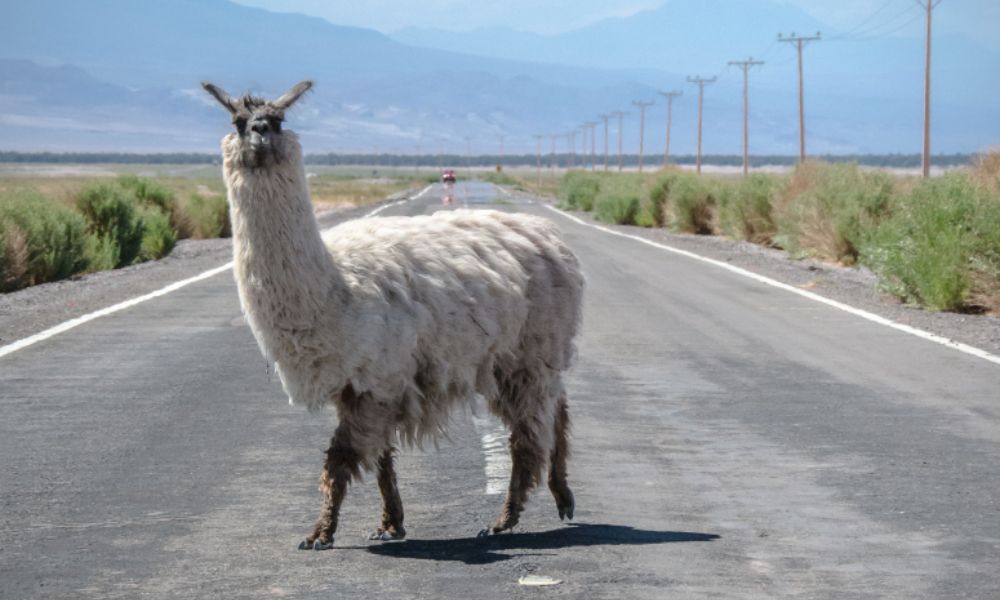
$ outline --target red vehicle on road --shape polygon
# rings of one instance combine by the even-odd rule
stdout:
[[[441,179],[442,183],[449,184],[454,184],[456,181],[456,177],[453,169],[446,169],[442,171]]]

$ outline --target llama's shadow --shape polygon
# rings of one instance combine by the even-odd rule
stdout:
[[[492,563],[511,559],[525,553],[504,553],[510,550],[554,550],[573,547],[590,546],[646,545],[681,542],[703,542],[718,539],[720,535],[705,533],[674,531],[655,531],[638,529],[626,526],[602,524],[571,524],[566,527],[542,532],[501,534],[484,538],[430,539],[425,540],[413,539],[370,546],[366,549],[374,554],[398,558],[426,559],[440,561],[455,561],[475,565]]]

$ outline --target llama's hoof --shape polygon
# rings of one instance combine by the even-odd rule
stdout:
[[[566,520],[564,519],[572,520],[573,518],[575,506],[572,502],[567,506],[559,506],[558,509],[560,520]]]
[[[405,531],[397,532],[386,530],[380,528],[370,534],[367,539],[370,541],[388,541],[401,540],[405,538]]]
[[[298,550],[312,550],[316,551],[332,549],[335,541],[331,538],[329,542],[323,542],[318,539],[310,543],[308,540],[303,540],[298,546]]]
[[[486,528],[482,529],[477,533],[477,538],[483,538],[492,536],[496,534],[491,526]]]

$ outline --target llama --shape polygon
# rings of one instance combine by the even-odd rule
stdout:
[[[290,401],[314,411],[333,404],[338,420],[321,475],[322,511],[313,531],[298,547],[323,551],[333,545],[341,505],[349,484],[364,471],[375,470],[383,502],[382,522],[369,539],[385,541],[404,538],[403,508],[396,483],[394,456],[396,447],[435,439],[445,431],[450,411],[481,394],[490,410],[510,428],[511,478],[499,518],[479,535],[505,532],[517,524],[527,498],[548,464],[548,484],[561,519],[574,517],[574,497],[566,481],[569,417],[562,376],[574,356],[573,340],[580,325],[583,279],[577,261],[552,223],[540,217],[484,210],[443,211],[431,216],[367,218],[348,222],[320,235],[307,188],[298,137],[281,126],[285,111],[313,86],[304,80],[274,102],[251,96],[234,98],[210,82],[202,85],[231,115],[235,129],[222,140],[223,167],[232,219],[235,276],[243,311],[263,354],[273,362]]]

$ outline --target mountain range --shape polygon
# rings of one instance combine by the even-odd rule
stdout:
[[[823,25],[780,0],[671,0],[660,8],[625,18],[608,19],[565,34],[543,35],[500,29],[459,32],[407,29],[389,35],[297,14],[277,14],[220,0],[35,0],[7,5],[0,54],[0,150],[214,151],[229,122],[197,84],[207,78],[234,93],[247,91],[274,96],[304,77],[316,80],[316,91],[289,116],[290,126],[301,132],[307,151],[382,152],[497,152],[501,135],[511,152],[533,152],[532,134],[563,134],[604,112],[630,109],[624,131],[626,153],[636,151],[639,124],[631,100],[654,100],[658,89],[680,88],[686,94],[675,102],[674,153],[692,152],[697,88],[685,82],[687,74],[719,77],[705,89],[705,152],[734,154],[740,150],[742,74],[725,63],[752,55],[766,62],[751,72],[751,151],[790,154],[797,152],[795,49],[775,39],[778,31],[812,32]],[[918,152],[922,109],[922,40],[889,36],[861,38],[832,31],[805,49],[809,149],[822,153]],[[935,39],[935,152],[973,152],[1000,141],[1000,82],[982,73],[999,72],[1000,55],[964,37],[952,35]],[[646,113],[647,152],[661,150],[665,111],[661,102]],[[568,147],[561,137],[556,150]]]

